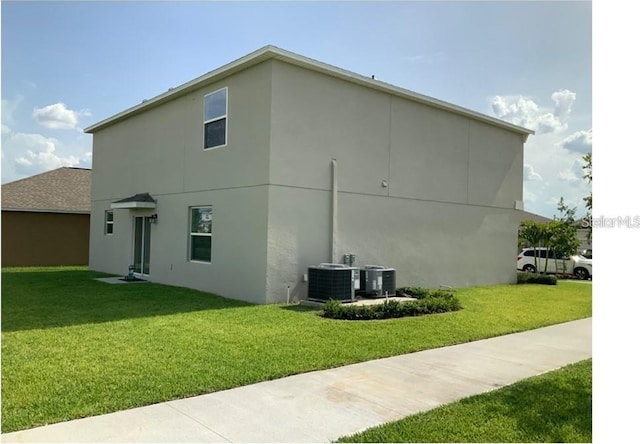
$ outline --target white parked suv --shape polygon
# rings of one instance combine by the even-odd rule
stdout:
[[[535,272],[538,268],[540,272],[544,271],[546,257],[548,257],[547,268],[547,273],[553,274],[566,272],[574,275],[580,279],[589,279],[592,275],[592,259],[588,259],[581,255],[574,255],[570,257],[557,257],[552,249],[542,248],[523,248],[517,257],[517,269],[522,271]],[[537,257],[537,269],[534,254],[534,250]]]

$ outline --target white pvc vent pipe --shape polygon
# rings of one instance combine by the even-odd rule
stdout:
[[[337,160],[332,157],[332,227],[331,252],[331,262],[336,263],[338,262],[337,253],[338,231],[337,233],[338,216],[337,212],[338,206],[338,193]]]

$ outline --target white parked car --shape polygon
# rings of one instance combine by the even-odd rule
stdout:
[[[592,258],[588,258],[582,255],[575,255],[570,257],[573,262],[573,274],[578,278],[584,280],[588,279],[592,277]]]
[[[581,255],[574,255],[570,257],[559,257],[552,249],[542,248],[523,248],[517,257],[517,269],[522,271],[531,272],[539,271],[544,273],[545,267],[545,261],[548,257],[547,267],[546,269],[547,273],[553,274],[566,272],[574,275],[580,279],[589,279],[592,275],[592,259],[588,259]],[[536,265],[536,260],[534,256],[534,251],[537,258],[537,268]]]

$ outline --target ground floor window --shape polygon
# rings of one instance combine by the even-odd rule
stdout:
[[[190,223],[189,246],[189,257],[191,261],[204,262],[211,262],[212,224],[212,206],[200,206],[198,207],[190,207]]]
[[[113,234],[114,226],[114,214],[113,210],[106,210],[105,213],[105,220],[104,231],[105,235],[109,235]]]

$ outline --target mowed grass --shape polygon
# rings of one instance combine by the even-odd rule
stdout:
[[[524,380],[496,391],[475,396],[426,412],[418,414],[347,437],[342,438],[337,442],[592,442],[592,360],[586,360],[542,375]]]
[[[102,274],[80,269],[4,269],[2,273],[2,431],[7,432],[215,391],[304,372],[490,337],[591,316],[591,284],[560,281],[558,286],[510,285],[461,289],[456,292],[464,307],[460,312],[376,321],[343,321],[321,318],[317,311],[295,306],[257,306],[187,289],[148,283],[112,285],[94,280]]]

